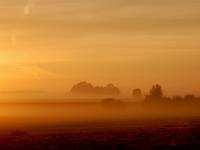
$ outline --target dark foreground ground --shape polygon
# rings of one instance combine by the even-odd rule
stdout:
[[[15,131],[2,132],[0,136],[0,149],[3,150],[132,150],[155,149],[166,150],[170,149],[179,150],[196,150],[200,149],[200,118],[186,119],[185,118],[179,119],[173,118],[175,119],[156,119],[134,120],[130,121],[102,122],[77,124],[65,125],[59,125],[55,127],[47,127],[27,129],[26,131],[17,130]]]

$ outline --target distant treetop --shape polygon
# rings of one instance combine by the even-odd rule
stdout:
[[[78,94],[88,94],[103,95],[119,95],[120,93],[120,89],[114,85],[113,84],[109,84],[105,86],[93,86],[92,84],[85,81],[81,82],[73,86],[71,90],[71,93]]]

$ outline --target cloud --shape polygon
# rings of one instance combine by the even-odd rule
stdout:
[[[1,71],[0,78],[1,80],[10,79],[27,80],[38,80],[49,79],[47,80],[55,79],[59,79],[63,78],[63,75],[54,71],[43,68],[37,65],[33,65],[9,64],[0,64],[0,73]]]
[[[24,15],[26,16],[30,15],[32,11],[36,5],[37,0],[36,2],[36,0],[27,0],[27,1],[24,8]]]
[[[45,91],[35,90],[16,90],[12,91],[8,90],[10,91],[0,91],[0,94],[41,94],[45,93]]]
[[[12,32],[11,35],[11,46],[13,50],[15,50],[17,43],[17,34],[14,32]]]
[[[33,78],[37,80],[45,79],[47,78],[49,79],[53,79],[62,78],[62,75],[58,73],[50,71],[47,70],[40,67],[36,65],[23,65],[25,66],[20,66],[21,71],[25,72],[28,76],[29,75]]]

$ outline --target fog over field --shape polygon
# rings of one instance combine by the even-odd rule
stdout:
[[[4,150],[132,150],[168,150],[190,150],[200,149],[200,70],[200,0],[194,0],[0,0],[0,148]]]
[[[95,122],[109,123],[116,122],[124,121],[131,122],[135,120],[155,119],[182,118],[191,118],[200,117],[200,113],[199,106],[200,108],[200,103],[171,104],[156,104],[132,103],[134,104],[126,103],[107,104],[97,103],[70,103],[38,104],[2,104],[0,107],[1,108],[0,113],[1,122],[0,129],[7,127],[21,128],[24,127],[24,129],[32,127],[45,127],[60,126],[67,126],[73,124],[77,125],[81,124],[85,124]]]

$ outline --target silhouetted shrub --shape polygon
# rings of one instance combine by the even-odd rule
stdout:
[[[191,94],[186,95],[184,96],[184,100],[195,100],[196,99],[195,95]]]
[[[143,96],[142,93],[141,89],[137,88],[133,90],[132,93],[133,97],[136,98],[141,98]]]
[[[183,97],[179,96],[175,96],[171,99],[175,102],[179,102],[183,101]]]
[[[104,104],[110,104],[119,103],[120,101],[121,100],[117,100],[113,98],[104,98],[106,99],[102,99],[101,103]]]

